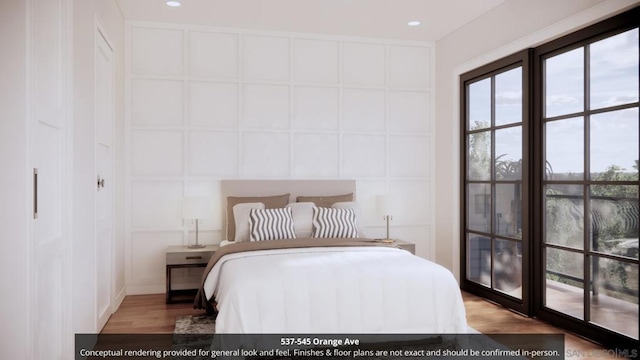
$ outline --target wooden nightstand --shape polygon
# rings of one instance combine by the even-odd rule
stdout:
[[[395,239],[394,242],[394,244],[398,245],[399,247],[408,251],[415,255],[415,244],[404,240]]]
[[[166,251],[166,304],[172,303],[189,301],[193,301],[193,296],[176,299],[172,298],[176,295],[195,295],[194,289],[180,290],[171,290],[171,277],[172,269],[179,268],[186,268],[205,267],[211,257],[219,247],[218,245],[209,245],[203,248],[190,248],[186,246],[169,246]]]

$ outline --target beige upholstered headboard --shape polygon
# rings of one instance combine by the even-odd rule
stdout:
[[[324,196],[339,195],[353,193],[356,200],[356,180],[222,180],[220,185],[221,197],[221,213],[223,217],[222,222],[224,229],[224,234],[227,234],[227,229],[226,208],[228,196],[264,196],[281,195],[286,193],[290,194],[289,202],[295,202],[298,196]]]

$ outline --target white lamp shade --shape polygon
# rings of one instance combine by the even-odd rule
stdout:
[[[378,215],[383,216],[389,215],[389,201],[387,196],[385,195],[377,195],[376,198],[376,210]]]
[[[184,197],[182,205],[182,211],[183,219],[204,219],[213,217],[213,202],[210,198],[204,197]]]

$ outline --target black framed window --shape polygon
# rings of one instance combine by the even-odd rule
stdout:
[[[463,75],[461,88],[463,123],[462,131],[464,156],[461,172],[464,177],[462,184],[463,220],[462,228],[464,249],[461,261],[464,275],[462,287],[522,312],[527,312],[529,287],[529,257],[528,220],[529,164],[527,153],[529,126],[529,51],[524,51]]]
[[[531,316],[538,317],[610,346],[636,348],[639,344],[639,274],[640,112],[639,106],[640,82],[639,46],[640,7],[540,46],[491,63],[461,76],[461,185],[462,201],[461,244],[462,288]],[[504,81],[515,71],[521,71],[521,91],[504,86]],[[519,107],[521,118],[507,115],[506,105]]]
[[[534,264],[536,303],[534,315],[611,346],[637,347],[639,331],[639,261],[638,250],[640,129],[639,99],[640,87],[639,39],[640,11],[635,9],[626,13],[536,48],[534,74],[536,80],[534,110],[536,120],[534,149],[536,169],[532,196],[534,204]]]

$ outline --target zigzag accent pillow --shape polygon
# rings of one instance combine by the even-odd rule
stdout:
[[[328,208],[318,207],[314,207],[313,212],[313,238],[354,238],[358,236],[356,220],[356,215],[354,209]]]
[[[275,209],[251,209],[249,216],[250,241],[258,241],[282,239],[296,238],[295,234],[291,208],[277,208]]]

